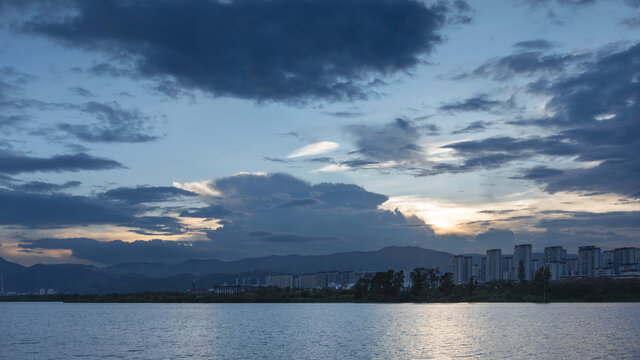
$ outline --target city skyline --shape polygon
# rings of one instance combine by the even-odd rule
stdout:
[[[593,245],[603,249],[638,247],[640,219],[639,41],[640,7],[636,1],[614,0],[586,1],[518,0],[498,3],[454,1],[383,0],[163,1],[38,0],[0,2],[0,257],[16,263],[86,263],[100,266],[136,260],[173,263],[200,258],[228,260],[287,254],[313,255],[374,250],[389,246],[414,246],[457,254],[483,253],[488,249],[507,251],[520,244],[531,244],[534,251],[557,245],[577,254],[579,246]]]

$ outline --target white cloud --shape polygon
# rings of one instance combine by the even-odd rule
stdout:
[[[221,193],[214,188],[211,181],[203,181],[199,182],[192,182],[184,183],[172,182],[174,187],[193,192],[201,195],[216,196],[221,196]]]
[[[307,156],[318,155],[330,152],[336,149],[340,146],[338,143],[329,141],[323,141],[307,145],[294,151],[287,156],[287,158],[294,158]]]
[[[312,171],[313,173],[334,172],[340,172],[344,171],[349,170],[349,167],[345,165],[337,164],[331,164],[318,169]]]

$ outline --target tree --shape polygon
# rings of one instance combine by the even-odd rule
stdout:
[[[455,285],[453,281],[452,274],[453,273],[447,272],[440,277],[440,286],[439,288],[445,296],[451,295],[454,289],[455,289]]]
[[[542,290],[543,295],[543,299],[546,300],[547,298],[547,294],[551,277],[549,267],[544,266],[535,273],[534,279],[534,283],[537,288]]]
[[[425,268],[421,267],[422,268],[415,268],[410,274],[411,279],[412,283],[411,292],[415,297],[420,298],[422,295],[427,285],[427,273]]]
[[[520,282],[525,281],[525,270],[524,261],[522,260],[520,260],[518,264],[518,273],[517,277]]]

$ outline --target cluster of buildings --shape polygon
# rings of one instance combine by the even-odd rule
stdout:
[[[285,288],[317,289],[328,288],[350,288],[359,280],[366,276],[367,272],[345,271],[343,272],[333,271],[321,272],[309,274],[298,275],[284,274],[285,275],[278,274],[266,276],[264,285]]]
[[[481,257],[480,263],[474,263],[472,256],[462,255],[453,256],[451,268],[454,282],[458,284],[468,283],[472,277],[481,283],[496,280],[532,281],[536,272],[543,267],[548,267],[552,280],[573,277],[640,277],[640,248],[626,247],[603,251],[597,246],[583,246],[578,248],[578,256],[568,256],[566,250],[561,246],[545,247],[543,254],[532,254],[532,244],[527,244],[515,245],[513,255],[503,255],[501,249],[486,250],[486,255]]]

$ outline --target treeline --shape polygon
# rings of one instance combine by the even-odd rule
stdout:
[[[416,268],[410,274],[412,286],[404,287],[405,276],[403,272],[388,271],[371,274],[358,281],[353,288],[348,290],[318,289],[311,290],[269,287],[261,287],[254,290],[236,294],[217,294],[213,293],[195,294],[180,292],[149,292],[122,294],[92,295],[72,294],[46,295],[0,296],[0,301],[48,301],[110,303],[263,303],[276,302],[280,303],[293,302],[548,302],[640,302],[640,279],[614,279],[606,278],[584,279],[573,279],[550,281],[548,270],[539,271],[532,281],[494,281],[486,283],[479,283],[473,279],[466,284],[458,285],[454,284],[451,273],[439,274],[436,269]]]

